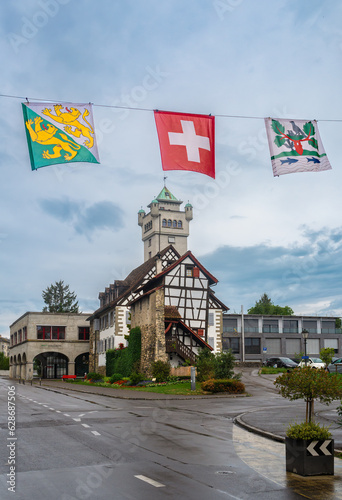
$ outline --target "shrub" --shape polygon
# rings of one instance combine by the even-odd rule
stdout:
[[[89,372],[86,377],[89,380],[102,380],[102,378],[103,378],[101,374],[94,372]]]
[[[129,377],[132,372],[137,370],[140,363],[141,349],[141,331],[139,327],[131,329],[128,339],[128,348],[111,349],[106,351],[106,375],[109,377],[115,373],[122,373],[124,377]]]
[[[233,370],[235,362],[235,358],[231,350],[225,352],[217,353],[215,356],[215,363],[214,367],[215,373],[215,379],[229,379],[233,378],[234,372]]]
[[[110,383],[112,384],[120,380],[122,380],[123,376],[122,375],[118,373],[114,373],[110,378]]]
[[[331,439],[331,434],[328,427],[322,426],[320,424],[312,422],[303,422],[299,424],[296,423],[289,426],[286,433],[287,437],[294,439],[311,440],[324,440]]]
[[[206,392],[216,393],[221,392],[226,392],[232,394],[240,394],[245,392],[245,385],[241,382],[237,380],[233,379],[212,379],[202,382],[201,389]]]
[[[170,370],[171,368],[169,363],[167,362],[159,361],[152,363],[152,374],[155,379],[156,377],[156,382],[163,382],[167,380],[170,375]]]
[[[199,353],[196,360],[197,374],[197,381],[201,382],[215,377],[215,357],[213,353],[208,349],[202,349]]]
[[[144,375],[140,373],[136,372],[133,372],[130,376],[130,385],[136,385],[140,382],[144,380]]]

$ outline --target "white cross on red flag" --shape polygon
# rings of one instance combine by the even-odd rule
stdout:
[[[154,113],[161,153],[162,165],[163,170],[188,170],[205,174],[211,177],[215,178],[215,117],[213,116],[162,111],[155,111]]]

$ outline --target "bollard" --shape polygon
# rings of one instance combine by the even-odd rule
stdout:
[[[191,391],[196,390],[196,367],[191,367]]]

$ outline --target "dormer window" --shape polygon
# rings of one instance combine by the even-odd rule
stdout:
[[[193,277],[193,266],[186,266],[186,277]]]

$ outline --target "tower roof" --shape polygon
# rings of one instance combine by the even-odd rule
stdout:
[[[183,202],[179,200],[169,191],[169,190],[165,185],[159,194],[156,199],[160,202],[161,201],[169,201],[180,204]]]

